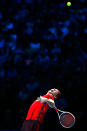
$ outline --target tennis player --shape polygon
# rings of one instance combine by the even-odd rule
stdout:
[[[54,89],[49,90],[46,95],[38,97],[33,103],[30,107],[28,111],[27,117],[26,118],[22,126],[21,131],[38,131],[40,130],[40,126],[43,122],[44,117],[46,113],[50,107],[53,108],[54,108],[55,104],[55,101],[58,97],[59,99],[60,93],[60,91],[59,90],[54,88]]]

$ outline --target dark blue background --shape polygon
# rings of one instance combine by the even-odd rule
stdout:
[[[72,112],[76,117],[76,122],[75,126],[70,129],[70,131],[77,130],[81,129],[81,130],[85,131],[86,125],[87,116],[86,105],[86,101],[87,75],[87,15],[87,9],[86,0],[75,0],[71,1],[72,4],[69,8],[66,4],[68,0],[7,0],[0,0],[0,129],[15,129],[19,130],[27,114],[28,109],[33,101],[40,95],[46,94],[49,89],[53,88],[57,88],[61,91],[61,95],[60,99],[56,103],[57,107],[62,110],[66,110]],[[43,131],[57,131],[67,130],[60,126],[56,112],[51,108],[47,113],[44,120],[43,127]]]

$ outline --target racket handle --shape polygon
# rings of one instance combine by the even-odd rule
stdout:
[[[54,108],[56,111],[60,110],[56,108],[58,107],[54,107]]]

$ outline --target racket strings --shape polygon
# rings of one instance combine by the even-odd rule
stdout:
[[[60,123],[65,127],[69,127],[73,126],[73,125],[75,121],[74,117],[70,114],[68,113],[63,113],[60,118]]]

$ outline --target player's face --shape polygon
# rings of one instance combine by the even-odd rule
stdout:
[[[49,90],[48,93],[50,93],[54,95],[55,97],[57,95],[58,91],[58,89],[54,89],[56,88]]]

